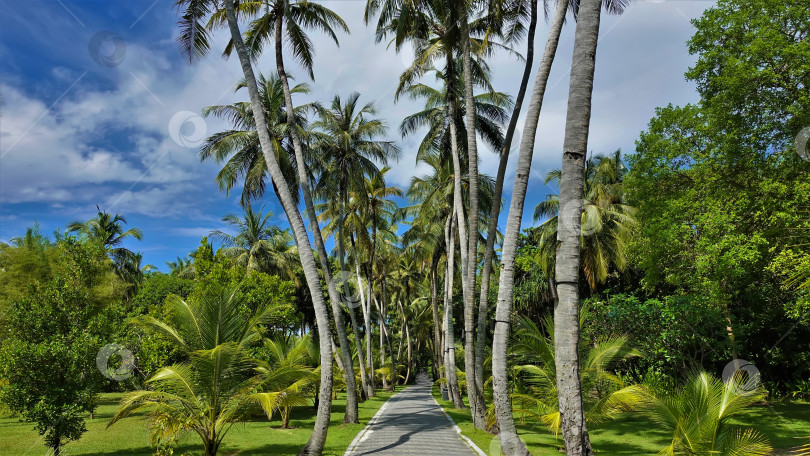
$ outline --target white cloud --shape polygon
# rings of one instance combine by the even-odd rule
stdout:
[[[224,31],[215,32],[211,55],[193,67],[185,67],[164,41],[177,34],[174,27],[163,40],[148,46],[130,39],[123,63],[115,68],[88,67],[90,72],[57,103],[21,89],[27,82],[18,77],[7,78],[1,89],[4,97],[3,118],[0,127],[0,203],[116,203],[116,209],[157,217],[186,216],[204,217],[210,200],[222,197],[211,182],[217,165],[199,163],[196,151],[174,143],[168,132],[169,121],[179,110],[199,113],[205,105],[229,103],[246,94],[233,95],[232,86],[242,76],[235,58],[225,62],[217,56],[226,42]],[[693,60],[686,52],[684,42],[693,32],[685,17],[697,17],[709,2],[641,3],[630,5],[622,18],[605,16],[600,39],[589,149],[600,154],[622,147],[627,154],[656,106],[694,100],[694,88],[683,80],[682,73]],[[340,36],[340,48],[324,36],[312,33],[316,54],[314,83],[288,55],[288,68],[298,82],[308,82],[313,93],[295,98],[297,103],[316,101],[328,102],[337,93],[344,97],[354,90],[362,93],[361,102],[376,101],[379,116],[389,124],[389,137],[402,145],[402,156],[389,173],[390,184],[406,187],[411,177],[428,171],[425,165],[414,164],[421,131],[402,140],[397,129],[403,117],[420,109],[419,103],[404,98],[394,104],[393,95],[398,78],[411,59],[408,48],[398,55],[384,43],[375,44],[373,27],[362,24],[363,2],[329,1],[324,3],[345,18],[353,34]],[[545,194],[542,178],[547,170],[559,167],[567,103],[567,86],[572,46],[574,21],[567,22],[540,117],[530,189]],[[495,89],[515,95],[524,64],[500,53],[491,61]],[[83,74],[80,69],[59,66],[51,70],[48,83],[65,90]],[[481,171],[495,176],[499,157],[490,151],[481,150]],[[520,137],[516,137],[506,179],[506,191],[511,189]],[[539,62],[547,29],[542,23],[537,34],[535,65]],[[269,51],[255,68],[268,73],[274,71],[274,58]],[[209,134],[225,126],[217,119],[205,119]],[[517,125],[522,133],[524,117]],[[515,47],[524,53],[524,43]],[[0,56],[8,51],[0,46]]]

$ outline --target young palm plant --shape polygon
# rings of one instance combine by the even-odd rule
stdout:
[[[246,348],[259,338],[258,326],[270,315],[268,307],[247,315],[234,290],[226,288],[212,288],[195,301],[187,302],[177,298],[169,303],[168,315],[163,322],[149,316],[140,316],[136,321],[144,330],[162,336],[188,357],[185,361],[162,368],[145,382],[149,389],[131,392],[121,402],[108,427],[139,410],[147,407],[152,417],[152,424],[174,432],[192,431],[201,438],[206,456],[215,456],[223,440],[233,425],[249,418],[260,407],[269,415],[279,407],[282,396],[279,392],[268,393],[260,392],[264,377],[256,372],[256,364]]]
[[[288,429],[290,425],[290,416],[292,407],[310,404],[311,391],[317,383],[318,375],[313,365],[318,361],[312,357],[314,352],[311,332],[301,337],[289,341],[282,339],[266,342],[259,355],[265,355],[267,360],[260,361],[257,370],[264,378],[259,388],[263,391],[272,392],[262,397],[266,399],[265,410],[278,410],[281,417],[281,429]],[[272,417],[271,413],[268,418]]]
[[[513,408],[518,416],[540,421],[557,435],[560,431],[560,414],[558,402],[557,379],[554,344],[554,321],[548,314],[539,326],[526,317],[520,317],[511,350],[512,356],[521,364],[514,367],[516,381],[521,384],[518,392],[513,395]],[[608,370],[619,361],[641,355],[638,351],[630,347],[628,339],[624,336],[606,335],[591,343],[582,343],[580,356],[583,361],[580,372],[585,401],[584,406],[587,423],[598,423],[612,418],[638,402],[639,396],[635,388],[627,386],[620,378]],[[490,420],[494,419],[494,409],[490,409]],[[583,310],[581,314],[584,319],[587,312]]]
[[[741,456],[758,456],[771,454],[772,448],[766,437],[755,430],[741,428],[730,423],[732,417],[743,415],[748,407],[764,399],[764,389],[750,387],[755,379],[751,378],[742,370],[724,382],[705,372],[697,372],[690,376],[685,385],[673,392],[658,392],[641,385],[632,386],[634,396],[641,399],[632,405],[673,435],[670,445],[660,451],[659,456],[689,455],[694,456],[728,455]]]

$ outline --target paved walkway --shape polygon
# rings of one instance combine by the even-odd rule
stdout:
[[[379,455],[428,456],[440,455],[445,456],[477,456],[476,452],[459,436],[451,422],[434,400],[431,394],[431,384],[429,379],[421,378],[415,384],[398,393],[389,400],[346,452],[346,456]]]

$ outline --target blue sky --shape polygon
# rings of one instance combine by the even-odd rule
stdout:
[[[217,165],[198,162],[196,146],[201,138],[226,127],[222,122],[197,117],[204,106],[234,102],[247,95],[233,93],[232,86],[242,76],[236,61],[219,57],[227,39],[223,31],[215,32],[212,55],[191,67],[181,59],[175,44],[177,15],[170,0],[0,1],[0,242],[22,234],[36,221],[45,233],[95,214],[95,206],[125,215],[130,225],[144,230],[144,240],[127,245],[143,253],[145,261],[166,270],[165,262],[188,254],[210,230],[222,228],[221,216],[240,212],[237,190],[228,197],[214,184]],[[599,44],[589,150],[599,153],[621,149],[628,154],[658,105],[693,103],[697,98],[693,85],[683,79],[684,70],[695,61],[684,46],[693,31],[689,21],[713,4],[709,1],[645,0],[634,2],[622,16],[604,16]],[[394,103],[393,92],[398,77],[410,60],[407,48],[401,55],[374,41],[373,29],[362,23],[364,0],[322,1],[346,20],[352,33],[341,37],[340,47],[318,34],[312,36],[316,51],[315,81],[307,80],[304,71],[289,60],[288,69],[301,82],[309,83],[313,91],[294,102],[328,101],[336,94],[361,93],[361,102],[373,101],[390,128],[389,137],[402,147],[402,157],[389,174],[389,183],[405,188],[410,177],[427,171],[414,160],[419,134],[402,139],[396,129],[403,118],[420,107],[407,99]],[[541,116],[523,224],[530,227],[533,206],[554,190],[543,184],[544,173],[560,164],[574,24],[571,20],[564,30]],[[491,59],[495,89],[515,95],[523,64],[504,54]],[[272,194],[259,204],[274,212],[277,225],[287,225],[280,205]],[[494,176],[498,158],[490,151],[482,151],[481,171]],[[275,67],[269,55],[260,59],[256,69],[270,73]],[[510,198],[515,159],[507,172],[506,207]],[[542,50],[548,27],[538,26],[536,49]]]

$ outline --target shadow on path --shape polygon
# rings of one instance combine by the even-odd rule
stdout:
[[[430,456],[434,455],[449,456],[476,456],[475,452],[462,440],[431,396],[431,383],[423,381],[409,387],[389,400],[386,407],[378,418],[365,432],[350,454],[354,456],[378,455],[405,456]]]

